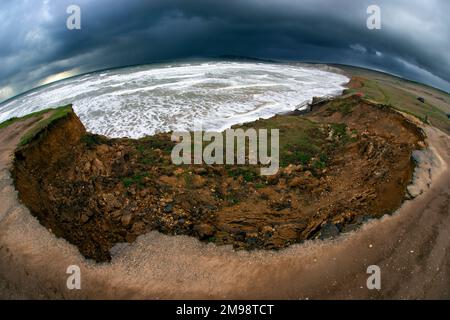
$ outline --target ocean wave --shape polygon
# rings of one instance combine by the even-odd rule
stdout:
[[[223,130],[235,124],[251,121],[294,110],[316,96],[330,96],[340,94],[349,79],[342,75],[315,68],[284,64],[226,62],[209,62],[192,64],[150,65],[105,71],[69,79],[34,90],[3,105],[0,110],[0,122],[15,116],[21,116],[47,108],[72,103],[76,112],[88,131],[112,137],[125,137],[138,138],[159,132],[192,130],[198,126],[200,122],[204,130]]]

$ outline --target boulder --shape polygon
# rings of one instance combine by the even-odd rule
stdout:
[[[334,238],[338,236],[339,235],[339,231],[338,227],[334,224],[330,223],[325,223],[321,228],[319,238],[323,240],[326,239],[330,238]]]
[[[131,213],[127,213],[123,215],[121,219],[121,222],[124,227],[126,227],[130,226],[132,221],[133,217]]]
[[[204,223],[202,224],[196,225],[194,226],[194,230],[197,234],[200,239],[202,240],[207,239],[213,236],[215,232],[215,231],[214,227],[208,224]]]

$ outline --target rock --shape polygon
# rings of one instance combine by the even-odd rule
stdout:
[[[250,233],[246,235],[246,243],[249,245],[256,245],[258,242],[258,234],[256,233]]]
[[[134,223],[131,229],[132,232],[138,234],[143,233],[145,229],[145,223],[143,222],[137,222],[135,223]]]
[[[97,158],[95,158],[92,162],[92,169],[98,172],[104,172],[105,170],[104,164]]]
[[[356,223],[360,225],[367,222],[371,219],[370,216],[365,215],[361,216],[361,215],[356,217],[355,222]]]
[[[301,166],[293,165],[294,164],[290,164],[284,169],[284,173],[287,175],[291,175],[294,172],[299,171],[297,170],[301,169]]]
[[[263,226],[260,231],[262,232],[260,233],[267,234],[271,234],[275,231],[273,227],[269,226]]]
[[[81,215],[80,220],[81,223],[84,224],[87,222],[88,222],[88,221],[90,217],[88,214],[85,213]]]
[[[89,161],[87,161],[84,166],[84,172],[86,172],[86,173],[90,172],[91,168],[91,165]]]
[[[218,229],[228,233],[235,234],[239,233],[240,232],[239,228],[234,227],[231,225],[224,223],[222,223],[218,225]]]
[[[369,158],[372,158],[375,154],[375,148],[373,143],[371,142],[369,142],[369,144],[367,148],[366,153]]]
[[[94,168],[98,168],[103,167],[103,163],[97,158],[96,158],[92,161],[92,165]]]
[[[319,238],[323,240],[326,239],[330,238],[334,238],[338,236],[339,234],[339,230],[337,226],[331,223],[325,223],[321,228]]]
[[[303,179],[300,177],[297,177],[293,178],[293,179],[289,181],[288,185],[290,188],[294,188],[302,186],[304,183],[304,179]]]
[[[122,211],[118,210],[116,211],[115,211],[111,213],[111,217],[114,219],[119,219],[117,218],[121,217],[122,213]]]
[[[137,237],[136,235],[132,233],[128,233],[125,238],[125,240],[129,243],[131,243],[135,241]]]
[[[415,198],[422,194],[424,192],[422,188],[420,186],[412,184],[412,185],[407,186],[406,195],[407,199],[409,199],[410,200]]]
[[[108,194],[104,194],[101,196],[102,200],[101,204],[106,208],[104,209],[108,212],[112,212],[114,209],[118,209],[121,208],[121,203],[116,198],[113,194],[107,193]]]
[[[278,227],[277,226],[276,232],[278,236],[279,237],[286,240],[295,239],[297,238],[297,231],[294,224],[286,224]]]
[[[416,164],[420,164],[422,162],[426,161],[426,155],[423,151],[419,150],[414,150],[411,155],[412,159],[414,160]]]
[[[192,182],[191,182],[193,187],[197,188],[201,188],[205,186],[206,180],[205,178],[199,175],[194,175],[192,178]]]
[[[209,172],[205,169],[207,168],[199,167],[201,168],[196,168],[194,171],[196,174],[201,175],[207,174]]]
[[[279,174],[280,172],[279,170],[276,174],[268,176],[266,176],[266,179],[268,184],[272,184],[273,185],[278,183],[279,181],[279,176],[280,178]]]
[[[109,152],[109,148],[108,145],[103,144],[98,146],[97,147],[96,151],[99,156],[100,154],[100,156],[105,154]]]
[[[419,148],[424,149],[426,148],[426,143],[423,141],[418,141],[417,144]]]
[[[280,211],[291,207],[291,199],[282,199],[284,198],[277,200],[272,202],[270,206],[271,206],[271,208],[277,211]]]
[[[234,234],[234,238],[236,241],[240,241],[241,242],[245,241],[246,235],[247,233],[245,231],[239,230],[238,232]]]
[[[146,196],[150,193],[149,190],[150,189],[144,189],[140,191],[139,194],[141,197],[145,197]]]
[[[60,215],[61,220],[65,222],[69,222],[71,223],[78,220],[79,219],[79,215],[74,214],[73,212],[67,211],[63,211]]]
[[[159,180],[163,183],[172,186],[177,186],[179,183],[178,178],[174,176],[170,177],[166,175],[162,175],[164,176],[160,176]]]
[[[342,229],[342,233],[346,233],[354,231],[358,229],[361,225],[356,223],[352,223],[354,224],[349,224],[344,226]]]
[[[164,210],[165,213],[169,213],[173,212],[173,205],[174,204],[170,203],[166,205],[163,210]]]
[[[177,168],[174,172],[174,174],[178,176],[183,174],[184,173],[184,169],[182,168]]]
[[[206,239],[213,236],[215,232],[215,229],[211,225],[203,223],[204,224],[201,224],[194,226],[194,231],[195,231],[201,240]]]
[[[122,216],[121,221],[122,225],[126,227],[130,226],[131,222],[133,217],[132,214],[128,213]]]
[[[328,134],[327,138],[325,140],[329,142],[333,142],[334,140],[334,131],[335,130],[331,129]]]

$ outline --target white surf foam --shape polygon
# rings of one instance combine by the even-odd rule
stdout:
[[[15,116],[21,116],[47,108],[72,103],[75,111],[89,131],[111,137],[125,137],[138,138],[158,132],[193,130],[200,120],[204,130],[223,130],[233,125],[271,116],[293,110],[315,96],[328,96],[340,94],[349,79],[342,75],[316,69],[284,64],[225,62],[210,62],[204,63],[140,66],[89,74],[65,80],[30,92],[0,106],[0,122]]]

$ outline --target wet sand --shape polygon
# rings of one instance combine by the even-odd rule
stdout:
[[[112,263],[98,264],[84,259],[75,247],[63,239],[58,239],[46,229],[19,203],[9,174],[10,154],[20,138],[21,125],[16,124],[0,131],[2,143],[0,151],[0,298],[9,299],[19,298],[94,299],[98,298],[115,299],[189,299],[337,299],[411,299],[450,298],[450,168],[450,137],[431,127],[425,128],[430,152],[423,157],[416,179],[417,185],[424,181],[424,192],[414,200],[408,201],[393,215],[367,223],[358,231],[344,235],[333,241],[312,241],[277,252],[264,251],[236,252],[230,247],[217,247],[213,244],[205,244],[189,236],[169,236],[154,232],[139,237],[133,244],[115,247]],[[78,265],[81,269],[81,290],[67,290],[66,285],[68,265]],[[381,290],[367,290],[367,267],[374,264],[381,268]]]

